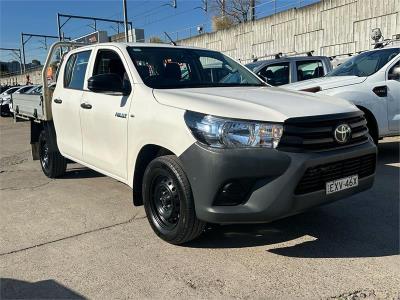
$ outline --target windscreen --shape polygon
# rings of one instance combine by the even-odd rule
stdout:
[[[19,87],[14,87],[16,88],[11,88],[5,92],[8,94],[11,94],[15,92],[15,91],[19,89]]]
[[[221,53],[213,51],[203,50],[166,47],[128,47],[128,51],[144,83],[151,88],[161,89],[184,88],[211,87],[236,86],[264,86],[265,84],[254,75],[238,63]]]
[[[374,51],[365,52],[353,57],[338,67],[325,76],[351,76],[366,77],[371,75],[375,73],[381,69],[385,65],[400,53],[400,48],[392,48],[388,49],[385,49]]]

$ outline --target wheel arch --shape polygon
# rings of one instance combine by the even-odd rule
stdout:
[[[359,109],[364,112],[365,116],[365,117],[367,120],[368,125],[367,125],[370,130],[370,134],[373,138],[375,142],[376,141],[378,140],[380,135],[379,132],[379,126],[377,121],[373,113],[367,108],[361,105],[356,105],[358,109]],[[371,129],[372,127],[372,131]]]
[[[55,129],[54,124],[52,121],[40,122],[41,123],[36,122],[32,119],[30,122],[30,142],[32,150],[32,156],[34,160],[38,160],[39,159],[38,150],[38,144],[40,135],[42,131],[46,132],[48,138],[49,146],[51,152],[57,152],[59,151],[57,143],[56,133]]]
[[[143,176],[146,169],[148,165],[151,161],[157,157],[167,155],[176,155],[171,150],[159,145],[155,144],[147,144],[142,146],[136,158],[133,173],[133,203],[135,206],[139,206],[143,205],[142,192]]]

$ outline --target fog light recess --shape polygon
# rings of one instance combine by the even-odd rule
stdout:
[[[242,204],[246,202],[249,196],[249,194],[256,180],[257,179],[236,179],[227,182],[223,184],[220,190],[215,199],[214,204],[216,206],[233,206]]]

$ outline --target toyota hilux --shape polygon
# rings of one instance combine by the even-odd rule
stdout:
[[[31,115],[31,141],[33,158],[39,159],[43,171],[49,178],[60,177],[66,172],[67,160],[76,162],[123,182],[133,188],[133,205],[144,205],[150,225],[158,236],[172,244],[182,244],[199,236],[204,230],[207,223],[254,223],[267,222],[302,212],[313,207],[332,202],[369,189],[373,185],[376,162],[376,148],[368,132],[364,115],[357,107],[347,101],[322,95],[291,91],[269,86],[248,69],[222,53],[204,49],[156,44],[110,43],[83,46],[76,43],[58,42],[52,46],[43,71],[43,93],[42,102]],[[50,59],[66,47],[73,48],[62,56],[54,89],[48,89],[47,67],[54,64]]]

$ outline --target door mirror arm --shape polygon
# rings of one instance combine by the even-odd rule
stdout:
[[[122,94],[123,96],[127,96],[131,93],[132,89],[131,85],[129,80],[124,79],[123,82],[122,90]]]

